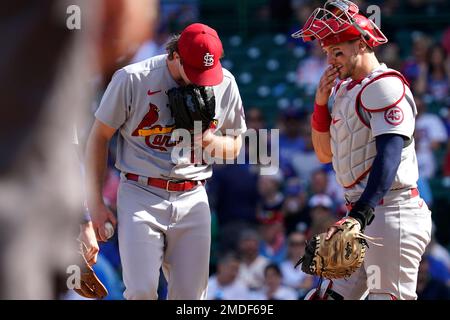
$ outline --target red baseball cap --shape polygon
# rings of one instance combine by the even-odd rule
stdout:
[[[194,23],[185,28],[181,34],[178,43],[178,51],[183,63],[183,68],[189,80],[196,85],[207,86],[212,86],[220,84],[223,79],[223,74],[222,67],[219,61],[223,53],[223,49],[221,41],[216,31],[208,26],[200,23]]]

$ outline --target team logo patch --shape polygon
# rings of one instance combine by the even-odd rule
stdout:
[[[209,67],[214,65],[214,55],[209,53],[206,53],[204,56],[204,65],[205,67]]]
[[[384,112],[384,117],[386,122],[390,124],[395,126],[399,125],[403,122],[404,118],[404,115],[402,109],[397,106],[395,106],[388,109]]]
[[[132,136],[139,137],[144,137],[145,143],[148,147],[164,152],[168,152],[168,148],[175,146],[179,141],[171,141],[171,134],[175,128],[175,125],[163,126],[160,124],[158,124],[160,116],[159,115],[160,109],[155,105],[149,102],[149,110],[136,128],[132,133]]]

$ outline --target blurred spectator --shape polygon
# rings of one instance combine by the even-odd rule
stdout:
[[[336,204],[339,206],[343,204],[344,204],[345,200],[344,199],[344,188],[337,182],[336,177],[336,172],[333,171],[335,170],[328,170],[327,172],[326,166],[323,168],[327,173],[327,181],[328,181],[326,194],[329,195],[334,202]]]
[[[161,1],[160,8],[160,16],[162,21],[168,24],[169,29],[169,33],[179,30],[183,30],[186,26],[192,23],[199,22],[199,0],[185,0],[181,1],[177,0],[167,0],[165,1]]]
[[[322,53],[322,48],[319,42],[313,42],[312,48],[306,58],[300,61],[297,70],[297,85],[307,91],[314,90],[310,88],[316,88],[320,80],[320,78],[327,66],[327,61],[326,56]]]
[[[286,232],[288,234],[296,230],[306,230],[307,226],[310,222],[309,216],[305,210],[307,202],[306,197],[306,193],[302,186],[299,178],[291,178],[286,181],[286,183],[284,191],[285,199],[282,209],[284,217]]]
[[[256,107],[250,107],[246,109],[246,122],[248,130],[250,128],[256,130],[264,129],[265,127],[265,122],[264,115],[260,108]]]
[[[332,168],[327,171],[326,166],[322,166],[322,167],[313,171],[310,178],[309,189],[308,189],[310,196],[317,194],[325,194],[329,196],[333,202],[333,208],[337,208],[343,203],[344,195],[343,187],[337,183],[334,170]]]
[[[336,219],[333,213],[333,201],[328,195],[324,194],[316,194],[310,198],[309,203],[311,221],[311,225],[307,237],[308,239],[314,235],[326,232],[328,228],[335,223]]]
[[[450,288],[440,281],[432,278],[429,271],[429,260],[428,256],[423,256],[419,266],[417,285],[417,290],[418,300],[446,300],[450,299]]]
[[[159,27],[156,31],[153,39],[149,39],[141,45],[131,61],[131,63],[135,63],[149,58],[158,55],[166,53],[165,45],[169,38],[170,34],[166,23],[161,23]]]
[[[327,192],[328,186],[328,182],[327,175],[325,171],[321,169],[317,169],[311,174],[310,189],[311,194],[326,194]]]
[[[250,107],[246,112],[246,122],[248,131],[246,132],[250,134],[250,130],[254,130],[256,134],[257,141],[255,142],[249,141],[246,143],[244,145],[246,156],[246,163],[248,160],[250,164],[254,164],[254,161],[259,164],[261,163],[260,154],[260,146],[265,146],[268,148],[265,150],[270,150],[270,140],[267,139],[271,136],[260,134],[259,130],[267,128],[264,115],[260,108],[256,107]]]
[[[216,165],[214,168],[214,174],[207,185],[211,206],[216,210],[219,222],[222,226],[230,222],[239,220],[251,225],[256,223],[256,208],[259,197],[257,186],[259,167],[248,162],[250,156],[246,155],[246,160],[245,164],[238,164]],[[251,107],[246,112],[246,122],[248,130],[259,130],[265,128],[265,122],[264,117],[260,109],[256,107]],[[244,150],[246,154],[253,153],[259,155],[258,149],[260,136],[258,135],[258,143],[254,144],[244,143]],[[235,199],[240,199],[239,206],[235,205]]]
[[[422,96],[418,95],[415,98],[418,114],[416,121],[416,128],[414,136],[416,141],[416,148],[420,177],[428,179],[434,176],[436,169],[436,163],[433,152],[441,147],[442,143],[447,142],[447,133],[443,122],[437,115],[427,112],[427,105]]]
[[[304,255],[305,251],[306,242],[306,238],[305,234],[301,232],[296,231],[289,234],[288,239],[288,245],[287,258],[280,264],[280,268],[283,276],[283,280],[282,283],[287,286],[292,288],[297,291],[298,297],[303,297],[313,287],[314,283],[314,278],[310,275],[303,272],[300,267],[294,268],[299,259]]]
[[[238,278],[238,276],[240,265],[240,261],[234,253],[230,252],[219,259],[217,267],[217,273],[209,278],[207,298],[209,300],[244,300],[249,299],[249,292],[244,282]]]
[[[266,209],[260,211],[259,215],[259,219],[261,223],[260,229],[262,238],[260,242],[259,253],[263,256],[267,258],[274,263],[281,263],[285,259],[287,250],[284,230],[283,219],[283,215],[280,209],[276,210],[277,209],[270,210]]]
[[[387,65],[391,68],[396,70],[400,70],[401,68],[402,61],[400,55],[400,49],[397,43],[392,42],[388,42],[380,48],[381,50],[379,57],[379,60]]]
[[[265,285],[263,289],[253,295],[253,299],[258,300],[297,300],[298,298],[297,292],[293,289],[289,287],[282,284],[283,276],[280,269],[277,264],[269,264],[265,269],[264,273],[265,277]]]
[[[281,210],[284,201],[284,197],[281,191],[281,185],[283,181],[283,176],[280,170],[276,174],[268,175],[264,175],[260,174],[258,180],[257,184],[257,188],[261,201],[260,206],[262,206],[262,210]]]
[[[443,173],[444,177],[450,177],[450,141],[448,141],[447,144],[447,149],[443,165]],[[450,187],[450,184],[449,185]]]
[[[207,188],[210,199],[211,207],[216,214],[218,223],[218,232],[219,246],[222,251],[231,250],[235,250],[240,232],[244,229],[257,225],[256,210],[259,197],[257,188],[258,172],[253,172],[254,166],[246,164],[240,165],[230,164],[232,165],[215,166],[214,176],[207,185]]]
[[[257,134],[258,143],[244,143],[243,150],[246,154],[246,160],[245,164],[238,164],[216,165],[214,168],[214,174],[206,186],[208,191],[210,204],[216,213],[219,225],[219,238],[221,250],[235,250],[238,238],[243,229],[254,226],[257,224],[256,211],[257,205],[260,199],[257,186],[259,174],[259,169],[258,165],[249,163],[250,154],[258,156],[256,158],[259,162],[259,140],[261,137]],[[265,123],[263,115],[260,109],[256,107],[251,107],[246,112],[246,122],[248,130],[259,130],[265,128]],[[239,205],[236,207],[236,199],[239,199]]]
[[[431,240],[426,249],[426,253],[425,253],[428,257],[428,269],[431,277],[437,280],[441,281],[446,284],[450,287],[450,255],[447,249],[437,242],[435,234],[436,230],[436,226],[433,222]]]
[[[430,38],[422,32],[416,32],[418,31],[412,33],[413,46],[412,51],[412,56],[406,59],[401,71],[410,83],[412,88],[414,88],[416,81],[420,75],[420,70],[421,66],[426,65],[427,61],[427,53],[430,46],[431,42]]]
[[[292,160],[295,155],[305,150],[305,142],[302,133],[301,127],[302,121],[306,121],[306,113],[296,108],[289,108],[281,112],[278,126],[280,130],[279,144],[280,166],[286,176],[292,176],[291,170],[293,167]]]
[[[257,231],[250,229],[246,229],[241,234],[239,240],[239,256],[241,260],[238,279],[240,279],[251,290],[258,290],[263,286],[264,280],[264,270],[270,261],[258,253],[260,237]]]
[[[434,45],[428,50],[426,62],[419,64],[419,75],[414,86],[415,92],[417,94],[428,94],[434,99],[432,100],[441,102],[448,98],[450,91],[450,68],[449,61],[447,58],[447,54],[444,48],[440,45]]]
[[[314,151],[310,130],[310,126],[308,126],[308,131],[303,135],[303,139],[305,146],[303,150],[292,155],[291,162],[297,176],[303,181],[306,186],[310,178],[312,173],[322,167],[322,163],[318,159]]]

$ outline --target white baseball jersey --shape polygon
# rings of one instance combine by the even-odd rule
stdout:
[[[413,136],[416,112],[416,107],[412,95],[401,74],[382,64],[362,80],[357,82],[347,79],[338,84],[334,91],[334,101],[331,114],[332,118],[330,129],[333,166],[336,172],[337,181],[345,188],[346,198],[350,201],[356,201],[364,190],[366,186],[371,166],[376,155],[375,136],[392,133],[401,135],[409,139]],[[418,179],[418,173],[414,142],[403,148],[401,162],[391,189],[407,189],[415,187]]]
[[[97,119],[109,126],[120,130],[117,154],[116,167],[123,172],[131,173],[147,177],[201,180],[209,178],[212,174],[211,166],[198,164],[194,165],[189,160],[182,163],[173,163],[171,155],[172,149],[178,143],[170,138],[175,127],[173,118],[169,109],[167,91],[178,85],[170,74],[166,62],[167,55],[160,55],[122,68],[115,73],[104,95],[100,105],[95,115]],[[216,130],[220,130],[224,135],[226,129],[235,129],[235,135],[241,134],[246,131],[245,117],[241,99],[235,79],[231,73],[223,69],[224,77],[222,83],[214,87],[216,106]]]

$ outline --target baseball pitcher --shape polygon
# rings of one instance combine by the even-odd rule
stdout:
[[[379,300],[402,299],[416,299],[416,287],[419,263],[430,238],[431,224],[431,213],[417,191],[418,169],[413,136],[417,111],[410,87],[403,75],[378,61],[374,52],[374,48],[387,42],[387,38],[375,24],[361,14],[354,3],[344,0],[331,0],[315,10],[301,30],[293,34],[293,38],[301,38],[305,41],[319,40],[330,66],[323,75],[316,91],[314,110],[311,123],[314,148],[319,160],[324,163],[332,162],[338,181],[344,188],[348,211],[347,216],[330,228],[326,234],[315,238],[302,260],[302,270],[319,275],[331,275],[341,279],[323,281],[320,287],[307,296],[312,299],[359,299],[366,298]],[[360,268],[344,270],[339,274],[334,263],[345,264],[352,258],[357,265],[362,262],[361,256],[364,260]],[[381,245],[371,245],[368,249],[366,240],[377,237]],[[324,259],[317,259],[318,251]],[[341,238],[345,240],[332,242]]]
[[[167,45],[167,54],[154,57],[118,70],[113,77],[95,114],[96,120],[90,134],[86,155],[88,204],[98,239],[106,241],[104,224],[108,221],[118,226],[118,236],[126,299],[157,299],[159,272],[161,266],[168,281],[168,299],[204,299],[206,295],[209,267],[210,241],[210,211],[204,183],[212,175],[211,166],[190,157],[173,160],[172,150],[179,144],[187,142],[173,137],[174,130],[181,128],[191,133],[193,120],[201,121],[201,133],[193,137],[194,144],[207,150],[216,158],[236,158],[241,148],[241,134],[246,131],[243,106],[235,79],[230,72],[222,68],[219,60],[223,54],[222,44],[216,31],[205,25],[197,23],[185,28],[181,34],[173,37]],[[101,193],[106,164],[108,141],[119,130],[116,166],[121,172],[121,181],[118,192],[117,219],[105,205]],[[231,135],[227,129],[234,129]]]

